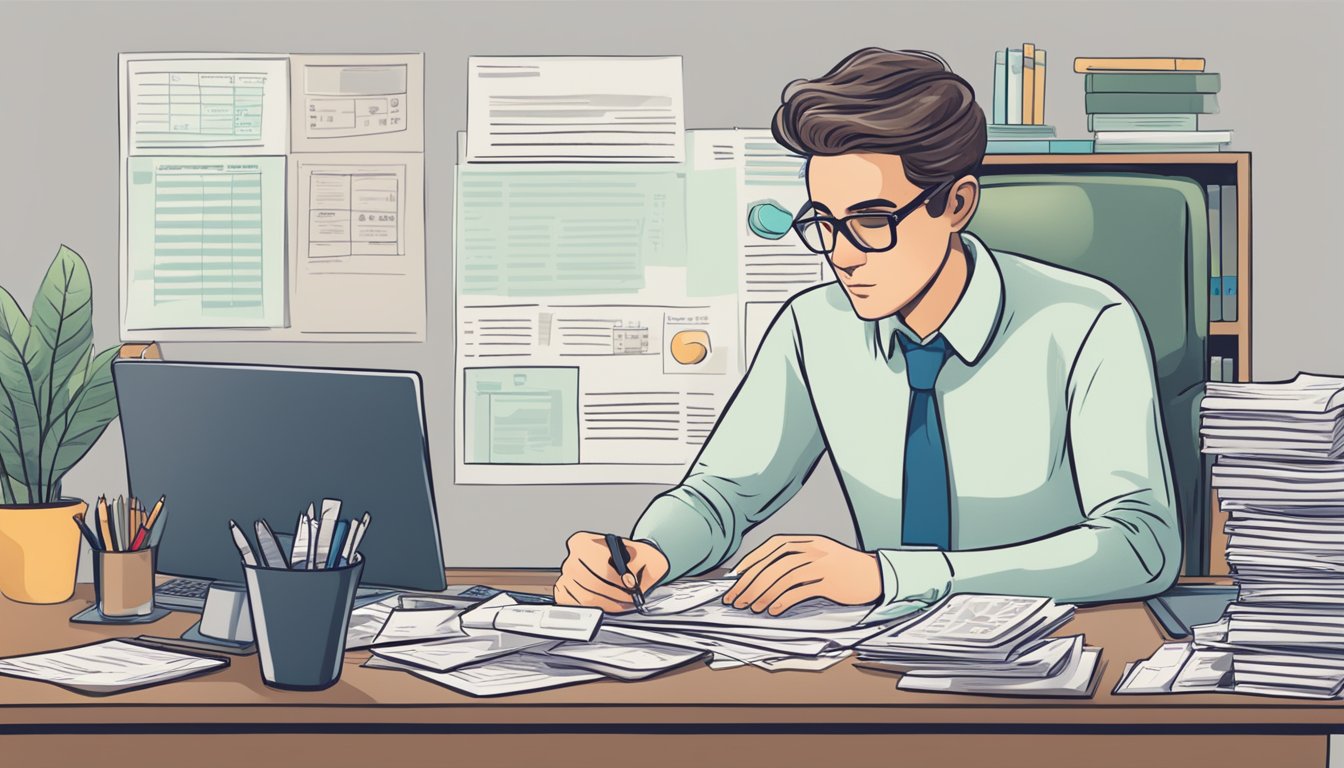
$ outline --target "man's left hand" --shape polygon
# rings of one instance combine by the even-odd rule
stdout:
[[[875,602],[882,594],[881,571],[875,554],[853,549],[827,537],[817,536],[781,535],[772,537],[741,560],[735,569],[738,579],[723,597],[723,603],[760,613],[765,611],[776,617],[796,604],[813,597],[824,597],[841,604],[856,605]]]

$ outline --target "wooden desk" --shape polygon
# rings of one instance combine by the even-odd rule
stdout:
[[[1344,731],[1344,710],[1339,703],[1229,695],[1111,696],[1125,662],[1148,656],[1162,640],[1159,629],[1140,603],[1082,609],[1068,631],[1085,631],[1090,643],[1104,647],[1102,678],[1092,700],[1002,698],[899,692],[891,675],[855,669],[848,661],[821,673],[769,672],[749,667],[718,671],[697,666],[638,683],[603,681],[540,693],[492,699],[473,699],[401,672],[362,669],[367,653],[348,653],[340,683],[321,693],[284,692],[263,687],[255,656],[236,658],[231,668],[201,678],[108,697],[86,697],[40,683],[0,677],[0,765],[158,765],[224,766],[280,764],[285,753],[312,756],[289,765],[565,765],[592,762],[590,749],[618,755],[639,766],[767,765],[887,765],[931,761],[940,766],[1143,765],[1220,765],[1326,766],[1328,733]],[[195,620],[195,614],[174,614],[154,624],[127,628],[68,624],[67,618],[90,603],[90,588],[82,585],[74,600],[58,606],[27,606],[0,599],[0,656],[28,653],[118,636],[179,634]],[[547,571],[450,571],[449,581],[543,591],[555,576]]]

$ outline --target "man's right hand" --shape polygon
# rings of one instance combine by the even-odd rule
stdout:
[[[568,553],[554,589],[554,597],[558,604],[598,607],[607,612],[626,612],[634,609],[632,593],[638,586],[641,592],[647,591],[667,574],[670,567],[666,557],[655,547],[645,542],[621,539],[629,555],[628,565],[630,573],[622,579],[616,572],[604,535],[590,532],[577,532],[567,540]]]

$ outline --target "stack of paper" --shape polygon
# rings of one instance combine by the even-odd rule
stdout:
[[[1081,635],[1057,638],[1048,637],[1073,616],[1073,605],[1056,605],[1051,598],[984,595],[954,595],[910,622],[877,636],[857,646],[860,667],[902,673],[899,689],[912,690],[1052,696],[1090,695],[1100,654],[1097,649],[1087,648]]]
[[[1204,451],[1217,456],[1212,479],[1227,517],[1227,560],[1240,592],[1219,623],[1196,634],[1196,648],[1229,652],[1232,684],[1235,691],[1295,696],[1334,696],[1344,682],[1344,426],[1344,378],[1301,374],[1289,382],[1262,384],[1210,383],[1202,406]]]
[[[1292,381],[1272,383],[1208,383],[1202,406],[1202,423],[1203,451],[1210,454],[1320,460],[1341,458],[1344,454],[1344,378],[1299,373]]]
[[[136,641],[115,639],[56,651],[0,659],[0,675],[47,682],[79,692],[95,694],[109,694],[142,688],[207,673],[230,665],[228,659],[157,647],[150,647]]]

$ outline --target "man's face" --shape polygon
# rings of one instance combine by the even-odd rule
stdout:
[[[889,250],[869,253],[860,250],[839,232],[830,259],[836,277],[846,291],[856,313],[863,319],[874,320],[894,314],[926,289],[936,275],[945,257],[953,230],[952,215],[930,217],[927,207],[921,206],[901,220],[896,230],[896,245]],[[900,156],[874,153],[850,153],[831,156],[814,156],[810,159],[807,176],[810,199],[818,212],[840,218],[857,213],[894,212],[923,194],[924,189],[907,180]]]

